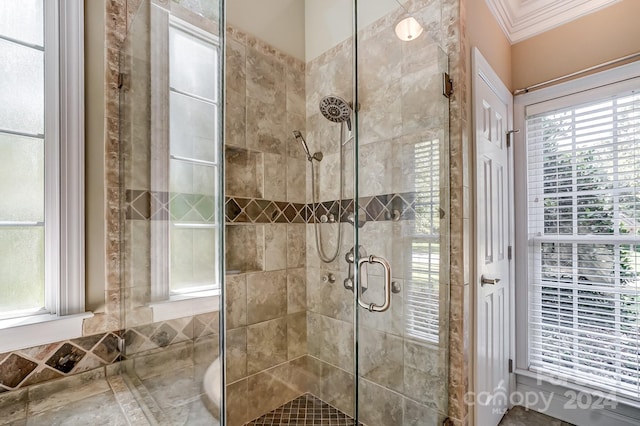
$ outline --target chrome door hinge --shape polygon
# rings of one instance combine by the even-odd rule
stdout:
[[[509,373],[513,373],[513,361],[514,360],[510,359],[508,361],[508,371]]]
[[[443,73],[443,94],[446,98],[450,98],[453,94],[454,92],[453,81],[450,77],[448,73],[444,72],[446,73]]]
[[[124,81],[125,75],[123,73],[119,73],[118,76],[118,89],[122,89],[123,85],[124,85]]]
[[[443,421],[442,425],[445,426],[454,426],[454,422],[448,417]]]
[[[125,354],[126,344],[124,337],[122,336],[117,336],[117,342],[118,350],[121,354]]]
[[[512,260],[512,246],[508,246],[508,250],[507,255],[509,261]]]

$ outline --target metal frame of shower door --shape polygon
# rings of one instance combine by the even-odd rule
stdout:
[[[359,152],[359,148],[358,144],[359,138],[358,83],[358,39],[357,35],[358,29],[358,0],[352,0],[353,14],[352,30],[353,32],[352,53],[353,111],[354,116],[353,125],[353,165],[354,169],[353,178],[353,186],[354,184],[353,197],[354,215],[353,232],[354,248],[359,247],[359,225],[358,221],[359,201],[359,170],[358,166]],[[352,302],[353,308],[353,360],[354,382],[354,413],[355,425],[359,424],[359,345],[359,332],[359,314],[358,301],[360,277],[360,268],[355,266],[359,264],[360,256],[359,250],[354,249],[354,269],[353,298]]]
[[[226,91],[226,19],[226,0],[220,0],[219,11],[219,23],[221,60],[218,61],[220,103],[218,111],[219,122],[218,131],[218,152],[221,156],[218,169],[218,210],[217,219],[221,229],[218,233],[219,252],[218,250],[220,284],[219,305],[219,354],[221,374],[219,412],[220,410],[220,425],[226,426],[226,380],[226,311],[225,307],[226,291],[226,278],[225,269],[226,265],[225,242],[225,169],[224,153],[225,143]]]

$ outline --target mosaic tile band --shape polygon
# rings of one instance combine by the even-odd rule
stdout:
[[[225,197],[225,217],[227,223],[310,223],[321,220],[322,216],[331,216],[338,219],[340,202],[342,207],[340,222],[349,222],[349,216],[354,213],[354,199],[328,201],[314,204],[292,203],[266,200],[257,198]],[[210,222],[214,220],[215,198],[211,196],[192,194],[174,194],[137,190],[126,190],[126,219],[131,220],[181,220],[195,222]],[[359,198],[360,218],[367,221],[408,220],[415,219],[416,214],[442,215],[437,202],[433,204],[433,193],[424,194],[413,192],[405,192]]]
[[[332,216],[342,222],[350,222],[349,218],[354,212],[354,199],[349,199],[328,201],[315,204],[315,210],[313,204],[298,204],[247,198],[227,197],[225,205],[225,214],[227,223],[313,223],[322,221],[322,216]],[[428,193],[428,197],[422,197],[419,193],[411,192],[380,195],[360,198],[358,203],[360,211],[360,220],[372,221],[407,220],[415,219],[416,214],[429,213],[435,206],[430,202],[432,195]],[[436,203],[435,208],[439,210]]]

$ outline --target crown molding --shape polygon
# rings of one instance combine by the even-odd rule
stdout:
[[[514,44],[604,8],[616,3],[622,0],[486,0],[489,7],[509,41]]]

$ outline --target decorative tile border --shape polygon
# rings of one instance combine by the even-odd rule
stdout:
[[[354,200],[350,199],[328,201],[315,204],[315,210],[313,204],[292,203],[253,198],[225,197],[225,217],[227,223],[312,223],[316,220],[321,221],[321,216],[330,215],[338,218],[340,202],[342,207],[340,222],[347,222],[354,211]],[[126,220],[178,220],[196,222],[210,222],[214,221],[215,197],[193,194],[166,193],[140,190],[126,190]],[[421,193],[405,192],[359,198],[359,206],[367,221],[410,220],[425,212],[428,208],[430,193],[423,202]]]
[[[226,197],[225,212],[227,223],[311,223],[322,221],[322,216],[333,215],[336,219],[340,213],[340,222],[349,222],[349,216],[354,213],[354,199],[349,199],[328,201],[315,204],[302,204],[279,202],[249,198]],[[424,211],[420,194],[412,192],[394,193],[360,198],[358,202],[362,218],[363,213],[366,221],[411,220]]]
[[[125,198],[126,196],[125,214],[127,220],[172,220],[181,221],[210,223],[214,221],[215,207],[215,197],[206,195],[196,194],[174,193],[140,190],[125,190]]]
[[[118,346],[120,332],[108,332],[35,347],[0,355],[0,392],[11,390],[83,372],[111,364],[120,360],[121,356]]]
[[[127,330],[124,336],[126,347],[126,358],[131,358],[143,352],[159,348],[163,348],[171,345],[212,335],[219,333],[219,321],[218,312],[197,315],[193,317],[186,317],[168,321],[155,323],[132,328]]]
[[[218,312],[214,312],[190,317],[155,323],[120,331],[97,334],[70,340],[0,354],[0,393],[91,370],[134,357],[141,353],[179,343],[218,334],[219,323]],[[119,342],[121,335],[126,340],[126,357],[120,352]]]
[[[225,215],[227,223],[306,223],[310,214],[310,210],[309,206],[301,203],[292,203],[272,201],[262,199],[230,197],[226,197],[225,208]]]

